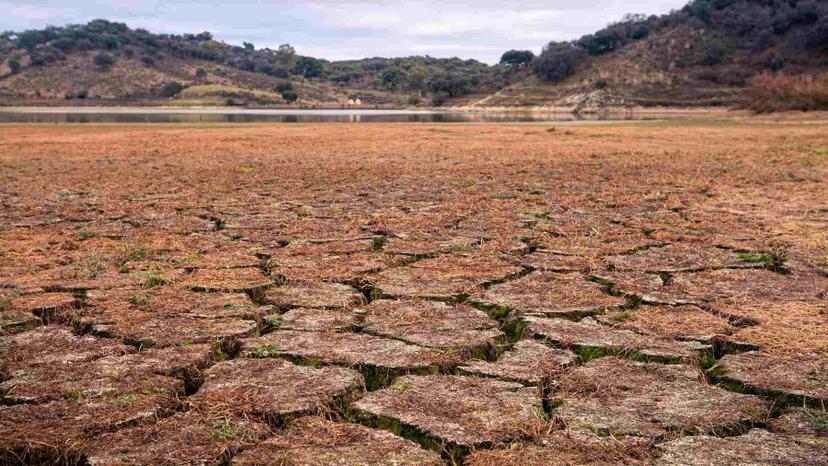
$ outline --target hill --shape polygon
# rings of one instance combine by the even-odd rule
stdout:
[[[287,43],[274,50],[245,43],[240,47],[217,41],[209,32],[178,35],[156,34],[115,22],[95,20],[85,24],[0,34],[0,104],[123,104],[291,106],[309,107],[354,105],[398,107],[416,105],[490,107],[561,107],[574,110],[640,106],[703,106],[734,105],[751,79],[766,72],[787,75],[818,75],[828,67],[828,2],[813,0],[694,0],[681,9],[662,16],[629,15],[621,21],[573,41],[549,43],[538,57],[528,51],[508,51],[499,65],[490,66],[475,60],[443,59],[425,56],[329,61],[297,54]],[[826,87],[826,74],[816,80],[818,89]]]
[[[356,100],[366,105],[406,105],[418,103],[424,95],[434,95],[443,100],[473,93],[491,93],[503,87],[503,74],[476,60],[440,59],[430,57],[382,58],[334,62],[298,55],[292,46],[285,44],[274,50],[268,48],[258,49],[249,42],[240,47],[216,41],[210,33],[175,35],[154,34],[146,30],[129,28],[126,24],[95,19],[84,25],[73,25],[20,32],[7,32],[0,35],[0,98],[5,103],[70,101],[73,105],[83,101],[143,102],[164,101],[174,96],[176,104],[209,104],[280,105],[291,104],[307,106],[343,104]]]
[[[571,42],[551,42],[534,63],[534,73],[526,79],[473,103],[477,106],[553,106],[581,109],[611,106],[693,106],[730,105],[737,101],[740,92],[752,77],[764,73],[782,73],[790,75],[817,74],[825,71],[828,64],[828,2],[805,0],[694,0],[680,10],[661,16],[628,15],[623,21]]]

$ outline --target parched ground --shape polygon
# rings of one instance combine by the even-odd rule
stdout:
[[[0,126],[0,464],[437,464],[454,462],[472,464],[828,464],[828,123],[817,118],[574,125],[81,125]]]

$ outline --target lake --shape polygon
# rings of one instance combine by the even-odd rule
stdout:
[[[650,120],[687,117],[683,114],[652,114],[618,113],[577,115],[570,113],[479,113],[419,110],[280,110],[258,109],[181,109],[140,107],[94,107],[16,108],[0,108],[0,123],[255,123],[259,122],[278,123],[453,123],[520,122],[607,121]]]

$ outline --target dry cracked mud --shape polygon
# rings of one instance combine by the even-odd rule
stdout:
[[[515,447],[501,448],[477,451],[469,456],[464,464],[471,466],[502,466],[591,465],[597,466],[613,464],[636,465],[648,464],[649,456],[645,442],[586,434],[572,431],[565,431],[539,437],[535,442]]]
[[[538,390],[514,383],[485,378],[444,375],[429,376],[407,376],[398,378],[390,387],[369,394],[352,404],[350,414],[353,419],[377,427],[389,428],[394,432],[418,439],[424,445],[443,445],[450,457],[468,449],[516,440],[526,435],[541,424],[542,407]]]
[[[513,311],[513,316],[532,315],[551,317],[578,317],[600,313],[608,308],[619,307],[627,304],[625,299],[609,295],[603,291],[603,287],[597,283],[591,282],[578,273],[535,272],[524,277],[493,286],[487,290],[478,298],[472,298],[484,305],[507,308]]]
[[[351,401],[358,398],[364,389],[364,382],[359,374],[349,369],[336,367],[316,368],[296,365],[281,359],[238,359],[219,363],[206,370],[204,383],[199,391],[189,399],[195,409],[211,414],[229,414],[260,419],[276,425],[297,416],[340,410]]]
[[[351,286],[336,283],[302,282],[296,283],[292,282],[285,285],[269,289],[265,294],[264,300],[267,304],[282,308],[304,307],[309,308],[322,308],[326,309],[350,307],[363,303],[364,296]]]
[[[192,411],[187,413],[180,413],[160,420],[154,424],[99,435],[87,452],[89,466],[168,465],[196,464],[215,465],[226,463],[236,452],[265,438],[271,431],[266,424],[249,421],[241,418],[204,416]]]
[[[745,391],[762,393],[771,396],[784,396],[817,404],[828,403],[828,358],[809,355],[774,355],[755,351],[738,354],[729,354],[722,357],[710,371],[716,378],[742,387]]]
[[[778,465],[801,465],[806,464],[815,465],[828,464],[828,439],[804,436],[775,434],[758,429],[736,437],[722,438],[703,436],[687,437],[669,442],[658,447],[664,452],[654,463],[658,465],[702,465],[706,466],[721,465],[733,466],[757,464]]]
[[[675,340],[656,335],[646,335],[627,330],[623,330],[603,325],[589,318],[576,322],[566,320],[535,317],[525,317],[526,327],[528,333],[538,339],[556,346],[573,349],[580,354],[583,360],[610,354],[630,356],[634,358],[667,362],[691,361],[702,357],[706,354],[712,352],[712,346],[700,342]]]
[[[259,358],[282,357],[301,364],[314,365],[338,365],[358,369],[365,376],[368,387],[374,389],[386,384],[395,377],[403,374],[440,372],[458,364],[465,358],[471,357],[471,353],[451,351],[443,351],[367,334],[344,332],[318,332],[281,330],[259,337],[245,340],[243,352],[250,357]]]
[[[449,300],[464,296],[481,289],[486,284],[497,282],[519,274],[523,270],[518,266],[492,255],[483,255],[455,254],[420,260],[407,267],[389,269],[380,273],[372,280],[375,287],[380,290],[383,296],[394,298],[419,298],[439,300]]]
[[[737,432],[751,424],[763,421],[769,412],[769,405],[759,397],[730,392],[721,388],[707,385],[698,369],[683,365],[667,365],[651,363],[642,363],[608,357],[595,360],[574,368],[561,376],[553,396],[557,405],[555,416],[570,429],[616,436],[663,437],[684,433],[719,433]]]
[[[828,275],[826,122],[786,115],[772,120],[573,126],[564,131],[545,125],[358,125],[347,128],[325,125],[164,126],[150,125],[5,125],[0,133],[0,464],[63,464],[67,466],[114,464],[456,464],[489,465],[592,464],[826,464],[828,325]]]
[[[577,355],[571,351],[562,349],[552,348],[541,343],[530,340],[523,340],[516,343],[513,347],[494,362],[482,360],[474,360],[459,368],[462,373],[497,378],[502,380],[516,382],[528,385],[538,385],[547,381],[555,374],[574,364],[577,360]]]
[[[456,349],[474,352],[492,352],[492,348],[503,340],[505,336],[499,328],[499,324],[484,312],[466,305],[451,305],[441,302],[414,300],[377,300],[362,308],[365,314],[361,321],[362,332],[395,339],[421,346],[442,349]]]
[[[348,466],[413,465],[435,466],[443,464],[439,455],[424,449],[415,443],[401,438],[389,432],[367,428],[358,424],[333,422],[317,417],[303,417],[291,422],[284,431],[279,432],[266,440],[241,452],[233,458],[233,465],[246,466],[273,464],[285,464],[309,466],[324,466],[332,464]]]

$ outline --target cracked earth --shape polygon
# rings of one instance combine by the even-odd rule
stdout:
[[[766,121],[585,125],[558,132],[549,125],[473,125],[5,126],[0,134],[0,464],[132,465],[137,464],[439,465],[658,464],[828,464],[828,157],[828,128],[821,122]]]

